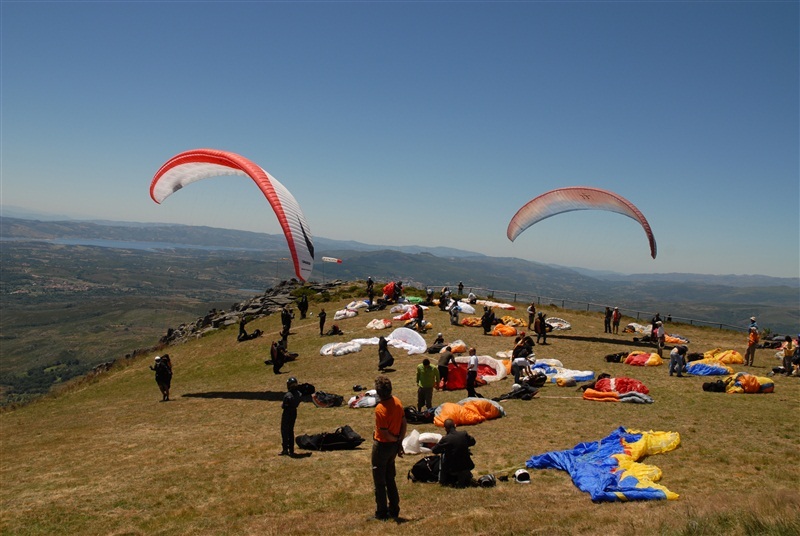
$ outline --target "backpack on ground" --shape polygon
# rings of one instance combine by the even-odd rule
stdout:
[[[547,376],[542,372],[538,370],[534,370],[532,375],[520,381],[529,386],[537,389],[543,387],[547,381]]]
[[[405,406],[404,411],[408,424],[424,424],[433,423],[435,415],[433,410],[429,408],[424,411],[419,411],[415,406]]]
[[[324,391],[318,391],[312,395],[312,400],[315,406],[323,408],[334,407],[338,407],[342,405],[343,401],[343,396],[335,394],[323,392]]]
[[[364,442],[363,438],[348,425],[337,428],[333,433],[312,434],[314,435],[305,434],[296,437],[295,442],[299,448],[307,450],[327,451],[334,450],[343,450],[354,449]]]
[[[619,352],[621,353],[609,354],[605,356],[605,361],[611,363],[620,363],[628,354],[628,352]]]
[[[439,477],[441,458],[439,455],[431,455],[423,458],[416,462],[408,472],[407,478],[413,482],[420,482],[427,483],[439,481]]]

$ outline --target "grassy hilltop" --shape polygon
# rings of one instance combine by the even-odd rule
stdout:
[[[372,318],[390,318],[388,311],[369,313],[338,322],[346,336],[319,338],[317,312],[324,305],[331,326],[334,313],[358,294],[351,290],[326,303],[312,302],[310,319],[295,321],[288,345],[301,356],[276,377],[263,362],[280,328],[278,314],[252,321],[247,329],[263,329],[265,337],[237,344],[235,327],[167,349],[174,363],[173,401],[163,404],[149,367],[154,355],[124,361],[105,374],[78,382],[58,394],[1,414],[2,452],[0,459],[0,534],[171,534],[338,534],[365,533],[445,535],[462,534],[798,534],[800,530],[800,418],[800,378],[775,377],[775,394],[731,395],[702,392],[703,377],[669,378],[666,366],[647,368],[605,363],[604,355],[638,348],[630,334],[604,335],[601,314],[542,308],[550,316],[566,317],[573,329],[549,338],[550,345],[535,347],[537,358],[559,358],[566,367],[640,379],[651,389],[654,405],[587,402],[574,389],[547,384],[533,401],[503,401],[508,416],[465,429],[478,440],[472,452],[477,474],[514,472],[532,455],[571,448],[579,442],[599,440],[619,426],[643,430],[667,430],[681,433],[679,449],[643,460],[663,470],[662,484],[681,496],[675,501],[595,504],[573,485],[568,474],[557,471],[531,471],[532,485],[499,482],[496,488],[456,490],[409,482],[404,477],[418,455],[397,460],[403,524],[367,522],[374,508],[369,457],[373,409],[300,407],[295,433],[320,433],[348,423],[368,440],[356,451],[316,452],[303,459],[280,458],[280,402],[290,373],[322,390],[351,397],[353,384],[371,385],[377,371],[377,348],[368,346],[359,353],[338,357],[319,356],[323,343],[377,335],[364,327]],[[446,314],[432,308],[425,317],[434,324],[428,342],[441,330],[448,341],[462,339],[485,355],[512,348],[512,339],[484,336],[479,328],[450,327]],[[716,348],[744,350],[743,334],[671,323],[667,329],[691,339],[691,352]],[[394,391],[406,405],[415,404],[414,368],[423,358],[395,350]],[[772,350],[758,350],[752,372],[763,376],[777,363]],[[511,378],[478,390],[492,398],[510,390]],[[434,403],[461,400],[466,392],[434,392]],[[432,425],[408,425],[421,431],[442,431]],[[523,318],[523,303],[511,315]]]

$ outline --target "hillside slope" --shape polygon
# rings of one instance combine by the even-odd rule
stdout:
[[[144,355],[93,379],[82,381],[61,394],[0,415],[2,454],[0,461],[0,534],[341,534],[376,530],[366,519],[373,510],[369,439],[374,415],[370,409],[300,407],[296,433],[320,433],[348,423],[368,441],[355,451],[315,452],[301,460],[278,457],[280,402],[289,373],[325,391],[351,396],[353,384],[370,385],[378,370],[375,346],[339,358],[319,356],[320,345],[333,340],[318,336],[317,313],[324,306],[330,318],[359,291],[343,292],[328,303],[312,302],[313,317],[295,322],[288,344],[301,356],[277,377],[263,362],[280,326],[276,315],[253,321],[247,328],[265,330],[264,338],[237,344],[235,327],[167,349],[176,368],[171,402],[162,403],[150,369],[153,355]],[[773,395],[727,395],[702,392],[703,378],[670,378],[665,367],[640,367],[605,363],[603,355],[642,348],[628,335],[604,335],[600,314],[544,308],[546,314],[568,318],[574,329],[551,337],[548,345],[535,347],[538,358],[558,358],[568,367],[637,378],[650,387],[653,405],[584,402],[576,390],[547,384],[533,401],[504,401],[507,417],[465,429],[478,440],[473,452],[477,474],[513,472],[533,454],[570,448],[579,442],[599,440],[618,427],[679,431],[683,443],[676,451],[644,460],[664,471],[661,483],[681,496],[678,500],[650,503],[593,504],[562,471],[534,471],[529,487],[501,481],[496,488],[456,490],[407,482],[404,476],[417,457],[411,455],[397,461],[403,524],[381,524],[377,529],[386,534],[424,533],[431,536],[461,534],[688,534],[794,534],[800,530],[800,500],[796,494],[800,469],[792,460],[800,448],[800,422],[791,417],[800,409],[800,378],[776,377]],[[427,316],[434,326],[429,341],[441,330],[447,340],[462,339],[486,356],[511,347],[511,339],[483,336],[480,329],[449,326],[445,314],[432,309]],[[671,324],[668,330],[690,338],[692,352],[721,347],[743,350],[740,334],[713,329]],[[406,405],[415,402],[414,369],[422,358],[395,351],[394,391]],[[347,334],[335,340],[374,336],[364,326],[371,319],[390,315],[376,312],[337,322]],[[776,361],[771,351],[759,350],[753,372],[763,376]],[[510,390],[510,378],[478,390],[487,397],[497,396]],[[462,399],[462,392],[435,392],[434,404]],[[409,427],[440,432],[432,424]]]

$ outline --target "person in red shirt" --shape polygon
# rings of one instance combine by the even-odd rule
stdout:
[[[375,430],[373,436],[373,445],[371,458],[373,478],[375,491],[376,509],[374,519],[381,520],[398,519],[399,513],[399,495],[395,479],[396,474],[395,461],[396,457],[403,455],[402,441],[406,433],[407,424],[403,405],[397,397],[392,395],[392,383],[388,377],[382,375],[375,378],[375,389],[379,398],[375,411]]]
[[[618,307],[614,307],[612,315],[612,330],[613,334],[619,334],[619,327],[621,318],[621,314]]]

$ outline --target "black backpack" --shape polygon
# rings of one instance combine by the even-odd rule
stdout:
[[[423,458],[416,462],[408,472],[407,478],[413,482],[421,482],[425,483],[438,482],[440,469],[441,457],[438,455],[431,455]]]
[[[605,356],[605,361],[611,363],[611,362],[616,363],[620,363],[628,354],[628,352],[619,352],[621,353],[610,354]]]
[[[322,451],[355,449],[365,440],[347,424],[330,433],[325,433],[310,435],[306,434],[296,437],[295,441],[298,447],[307,450],[315,450]]]
[[[424,411],[419,411],[415,406],[406,406],[404,409],[405,416],[408,423],[413,424],[424,424],[433,423],[435,415],[435,411],[429,408]]]

